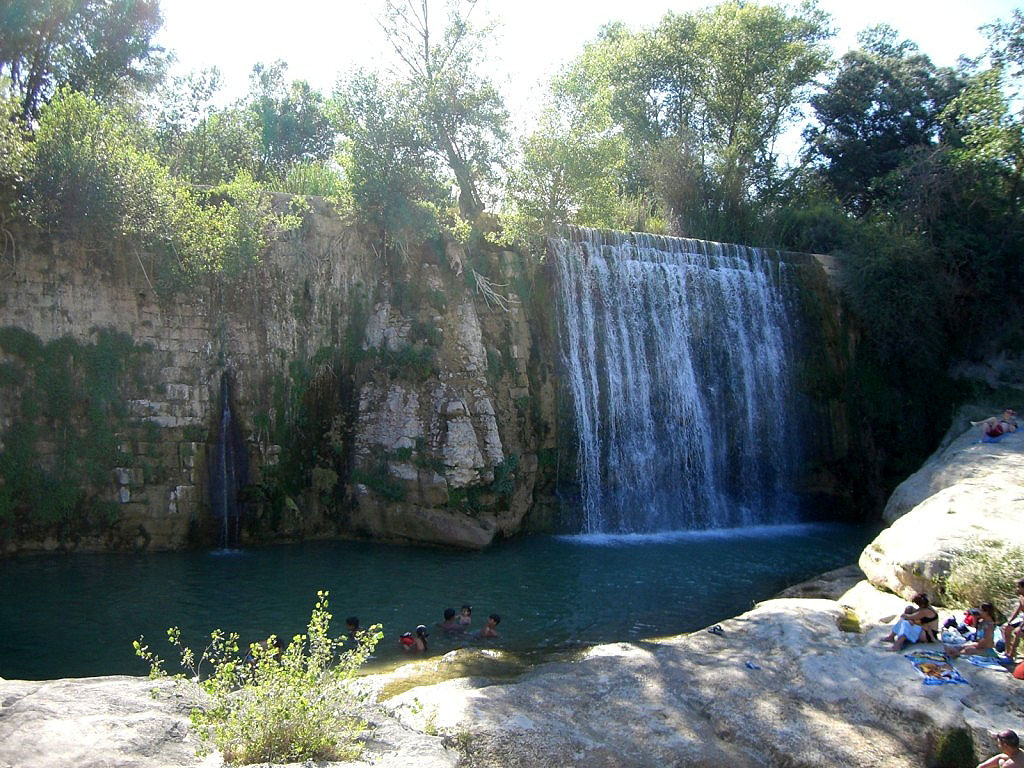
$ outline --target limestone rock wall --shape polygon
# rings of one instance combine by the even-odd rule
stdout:
[[[534,502],[539,449],[553,443],[552,430],[537,431],[530,420],[552,421],[553,397],[540,404],[534,390],[552,391],[550,366],[535,349],[521,298],[512,287],[503,288],[509,311],[493,306],[449,263],[445,247],[409,254],[397,269],[325,205],[314,202],[302,228],[272,245],[261,264],[238,276],[213,277],[183,290],[166,290],[150,257],[127,250],[101,250],[24,235],[0,285],[0,538],[6,551],[44,549],[173,548],[215,540],[208,499],[207,468],[221,412],[220,381],[225,371],[231,383],[231,410],[238,419],[250,462],[243,541],[362,534],[378,539],[478,547],[521,529]],[[524,294],[534,279],[524,258],[495,251],[474,256],[474,265],[501,286],[515,280]]]
[[[862,553],[859,565],[873,584],[909,599],[916,592],[923,591],[932,596],[941,595],[940,585],[957,553],[978,544],[994,549],[1005,547],[1024,547],[1024,432],[1010,433],[994,443],[982,442],[980,428],[969,427],[963,418],[954,425],[946,443],[915,473],[896,488],[885,510],[885,519],[891,523]]]

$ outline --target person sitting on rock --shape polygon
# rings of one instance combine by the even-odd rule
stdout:
[[[981,655],[994,657],[998,656],[994,646],[995,620],[994,621],[995,609],[991,603],[986,602],[979,605],[979,615],[976,625],[976,640],[960,646],[953,646],[945,645],[943,649],[945,653],[953,658],[957,658],[961,655]]]
[[[1001,752],[979,764],[976,768],[1024,768],[1024,756],[1019,749],[1019,736],[1012,730],[1008,729],[995,734],[997,745]]]
[[[1014,659],[1017,647],[1024,632],[1024,578],[1016,580],[1016,586],[1018,597],[1018,604],[1008,619],[1003,630],[1004,639],[1006,643],[1005,653],[1010,659]]]
[[[1016,413],[1013,409],[1007,408],[1003,411],[1002,417],[990,417],[982,421],[972,422],[972,426],[982,426],[984,436],[991,438],[998,438],[1004,434],[1017,431],[1018,427],[1016,420]]]
[[[501,620],[500,614],[492,613],[488,618],[486,624],[478,633],[478,637],[483,638],[496,638],[500,636],[496,629]]]
[[[465,631],[465,627],[455,618],[456,614],[454,608],[449,607],[444,610],[443,614],[444,620],[437,625],[441,630],[447,633],[456,633]]]
[[[938,614],[930,605],[929,599],[925,593],[916,593],[911,600],[914,605],[908,605],[901,617],[883,641],[893,643],[891,650],[896,652],[900,651],[907,642],[913,643],[920,642],[936,642],[938,630]]]

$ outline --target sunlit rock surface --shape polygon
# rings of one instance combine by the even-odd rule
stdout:
[[[859,564],[872,583],[908,598],[917,590],[936,595],[936,580],[946,574],[952,557],[974,539],[988,546],[1024,546],[1024,431],[1008,434],[996,443],[980,442],[980,427],[961,430],[931,457],[922,468],[898,487],[886,507],[886,519],[894,521],[864,550]]]
[[[957,663],[971,686],[924,686],[921,677],[900,654],[889,653],[879,640],[887,623],[902,610],[903,601],[862,582],[837,600],[772,599],[722,625],[723,636],[702,632],[652,642],[598,646],[576,662],[547,665],[529,672],[517,683],[490,685],[480,678],[463,678],[407,691],[385,703],[400,719],[415,728],[436,728],[440,733],[457,734],[474,766],[706,766],[728,764],[779,766],[923,766],[938,734],[946,728],[967,727],[983,750],[989,746],[988,732],[1020,717],[1020,683],[1007,674]],[[840,625],[860,627],[861,632],[842,631]]]
[[[155,685],[149,679],[129,677],[104,677],[43,682],[0,680],[0,768],[163,768],[193,766],[211,768],[224,764],[217,752],[201,759],[195,752],[200,742],[188,726],[188,704],[170,684],[162,684],[159,697],[149,695]],[[415,732],[377,711],[369,713],[372,730],[367,736],[362,758],[344,765],[371,765],[391,768],[414,766],[433,768],[455,768],[459,753],[442,739]],[[341,765],[319,762],[318,766]]]

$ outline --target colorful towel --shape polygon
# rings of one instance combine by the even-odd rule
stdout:
[[[993,443],[1000,442],[1006,435],[1011,433],[1003,433],[997,436],[990,436],[986,435],[981,438],[977,443]]]
[[[963,655],[961,658],[976,666],[988,669],[994,669],[1008,671],[1005,666],[1001,663],[999,658],[991,655]]]
[[[967,684],[967,681],[950,662],[950,658],[940,651],[919,651],[904,655],[924,677],[924,684],[929,685],[954,684]]]

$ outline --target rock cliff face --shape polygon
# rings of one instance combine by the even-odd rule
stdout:
[[[334,536],[476,548],[519,532],[566,530],[555,485],[574,476],[575,439],[566,393],[558,380],[559,350],[551,264],[479,243],[471,249],[439,240],[406,252],[384,252],[327,206],[314,201],[301,228],[271,245],[261,263],[240,274],[209,277],[189,287],[170,287],[147,255],[19,235],[17,258],[5,264],[0,289],[0,546],[4,552],[65,549],[160,549],[215,545],[222,539],[224,510],[211,503],[211,471],[224,468],[220,422],[229,405],[248,470],[242,473],[240,543]],[[808,349],[815,349],[797,375],[809,414],[807,455],[798,492],[829,517],[849,516],[859,496],[848,487],[851,459],[863,452],[847,415],[842,367],[849,361],[848,329],[828,284],[827,264],[800,255]]]
[[[859,564],[872,583],[907,598],[920,591],[933,595],[939,594],[938,583],[946,574],[953,557],[975,541],[991,548],[1024,547],[1024,431],[1008,434],[995,443],[982,442],[980,428],[967,426],[965,418],[954,425],[945,443],[920,469],[897,487],[885,509],[884,518],[892,523],[864,550]]]
[[[144,254],[89,251],[78,245],[24,238],[0,288],[0,536],[8,550],[126,548],[161,549],[217,542],[216,524],[210,510],[208,472],[218,436],[221,376],[230,380],[230,408],[240,427],[251,472],[242,494],[243,541],[342,535],[476,548],[532,525],[527,512],[551,508],[550,461],[555,445],[554,355],[538,346],[546,332],[526,322],[528,307],[546,302],[545,283],[529,260],[494,249],[477,252],[461,272],[442,243],[399,259],[379,257],[360,235],[325,206],[313,204],[302,230],[272,245],[261,264],[236,277],[211,278],[187,289],[169,290]],[[500,306],[476,288],[477,276],[498,294]]]

